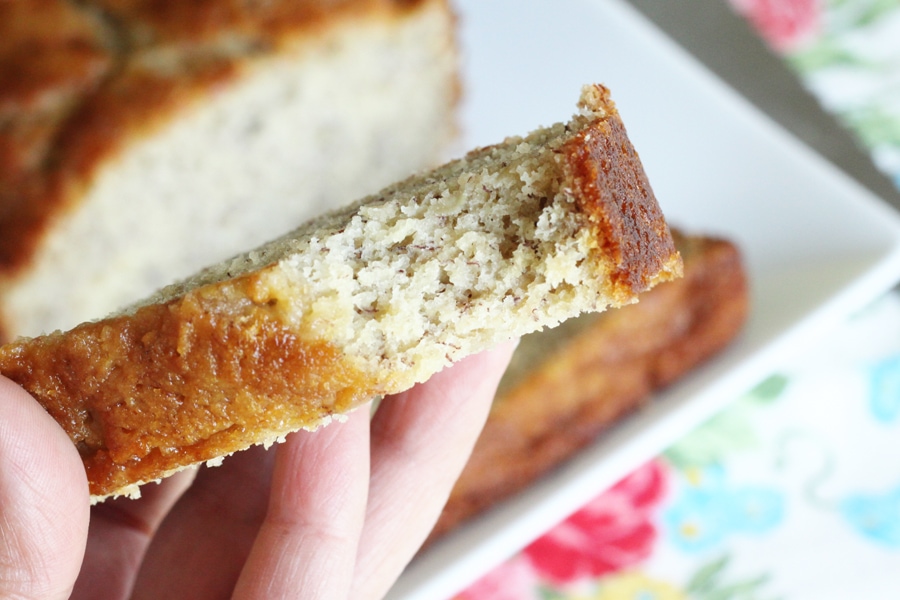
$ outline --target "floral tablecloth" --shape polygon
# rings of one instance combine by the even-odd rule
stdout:
[[[825,342],[735,400],[725,410],[631,474],[459,595],[457,600],[782,600],[900,599],[900,293],[894,291],[879,300],[832,332]],[[900,184],[900,0],[728,0],[785,60],[828,110],[845,123],[871,152],[874,163]]]

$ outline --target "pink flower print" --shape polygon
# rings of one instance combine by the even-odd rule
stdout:
[[[554,583],[564,583],[587,577],[598,577],[639,563],[650,555],[658,534],[651,518],[651,512],[665,494],[665,472],[660,462],[653,461],[631,474],[534,542],[523,551],[541,576]]]
[[[729,0],[735,10],[746,18],[774,50],[781,52],[789,52],[811,37],[819,31],[821,11],[820,0]]]

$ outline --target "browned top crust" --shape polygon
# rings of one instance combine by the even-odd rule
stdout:
[[[231,80],[240,73],[249,59],[272,54],[311,33],[320,33],[353,17],[396,17],[431,0],[273,0],[266,2],[244,2],[236,0],[194,0],[187,2],[160,0],[26,0],[0,3],[0,278],[26,266],[45,227],[77,197],[104,159],[169,115],[171,110],[212,86]]]
[[[350,11],[361,12],[379,11],[392,12],[413,8],[423,3],[423,0],[280,0],[261,2],[249,2],[242,0],[192,0],[188,2],[172,2],[168,0],[90,0],[88,4],[102,11],[117,22],[129,46],[139,48],[177,45],[185,48],[209,45],[230,46],[240,40],[245,44],[280,44],[300,30],[319,27],[336,14]]]
[[[638,155],[628,137],[623,123],[606,87],[595,85],[599,98],[608,114],[606,119],[596,121],[563,147],[569,171],[579,189],[576,194],[585,210],[600,231],[599,239],[604,240],[604,254],[616,260],[617,268],[612,277],[627,293],[639,293],[655,285],[659,271],[676,253],[675,246]]]

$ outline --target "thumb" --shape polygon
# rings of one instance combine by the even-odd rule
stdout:
[[[65,433],[30,395],[8,379],[0,377],[0,598],[45,599],[68,598],[80,568],[86,542],[89,513],[89,493],[82,463],[74,446]]]

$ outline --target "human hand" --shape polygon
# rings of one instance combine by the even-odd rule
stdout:
[[[0,377],[0,596],[22,598],[86,598],[106,600],[125,598],[327,598],[382,598],[426,538],[474,444],[514,345],[510,344],[464,360],[404,394],[386,398],[370,422],[368,409],[357,410],[343,423],[335,423],[316,432],[297,432],[271,452],[256,447],[228,458],[221,467],[182,472],[156,485],[144,485],[140,500],[117,499],[89,508],[87,484],[78,454],[64,433],[28,394]]]

